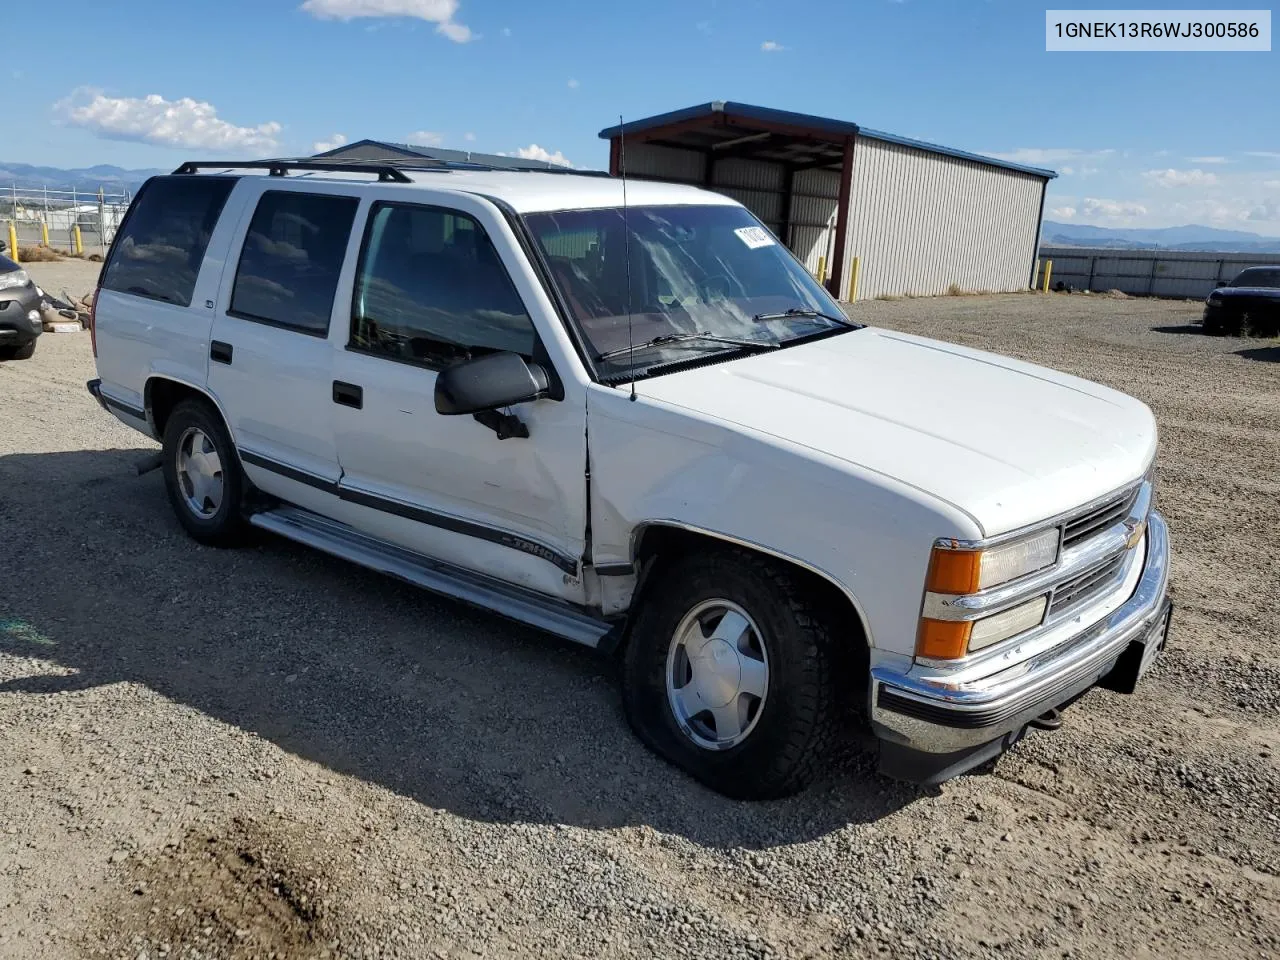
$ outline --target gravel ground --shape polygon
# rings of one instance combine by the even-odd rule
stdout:
[[[1139,396],[1156,410],[1162,430],[1160,501],[1172,524],[1176,613],[1169,651],[1134,697],[1090,692],[1054,734],[1033,734],[991,769],[927,791],[879,779],[856,748],[807,793],[783,802],[741,805],[711,794],[653,757],[627,731],[610,665],[585,652],[277,539],[235,552],[203,548],[185,537],[168,510],[158,472],[137,478],[132,465],[154,446],[101,412],[83,389],[93,370],[87,334],[45,335],[33,360],[0,365],[0,956],[14,960],[42,957],[826,957],[1280,957],[1280,664],[1276,623],[1280,621],[1280,346],[1194,335],[1195,304],[1059,295],[879,301],[850,308],[862,320],[1013,354],[1099,380]]]

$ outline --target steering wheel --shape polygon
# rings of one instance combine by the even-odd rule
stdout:
[[[735,295],[733,291],[736,287],[736,295],[740,297],[746,297],[745,286],[736,278],[724,273],[705,276],[698,284],[698,289],[703,301],[709,303],[718,300],[725,300]]]

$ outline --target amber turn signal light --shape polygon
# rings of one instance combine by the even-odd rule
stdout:
[[[921,620],[917,643],[917,656],[933,659],[959,659],[966,655],[973,625],[972,621],[945,621],[926,618]]]
[[[927,591],[940,594],[961,595],[975,593],[979,588],[981,573],[981,552],[974,550],[957,550],[935,547],[931,555],[926,586]]]

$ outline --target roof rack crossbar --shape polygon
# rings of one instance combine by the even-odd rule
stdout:
[[[201,170],[220,169],[267,169],[270,176],[286,176],[291,170],[333,172],[352,172],[377,174],[379,182],[411,183],[412,179],[394,165],[381,161],[355,160],[276,159],[253,161],[187,161],[172,172],[176,175],[195,174]],[[424,157],[423,167],[434,166],[433,162]]]

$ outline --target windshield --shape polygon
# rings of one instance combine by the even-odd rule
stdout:
[[[744,208],[728,205],[631,207],[625,213],[619,208],[529,214],[524,217],[604,379],[613,380],[655,372],[665,364],[701,359],[713,354],[736,355],[755,346],[768,349],[824,333],[854,328],[834,301],[794,257]]]
[[[1280,287],[1280,268],[1249,268],[1238,275],[1230,285],[1234,287]]]

